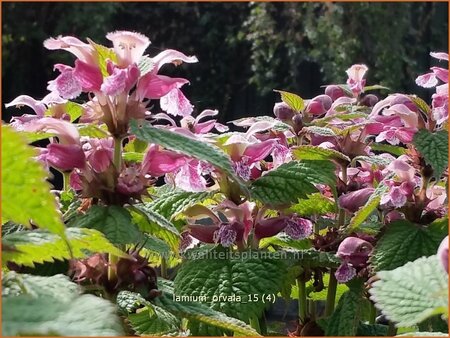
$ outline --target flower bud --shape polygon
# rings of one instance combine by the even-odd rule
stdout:
[[[374,191],[374,188],[365,188],[358,190],[339,196],[339,206],[344,209],[348,210],[350,212],[356,212],[359,208],[365,204],[371,195]]]
[[[360,103],[361,103],[361,105],[369,107],[373,107],[379,100],[378,97],[372,94],[368,94],[363,97]]]
[[[330,109],[332,104],[332,100],[330,96],[326,95],[320,95],[311,99],[308,103],[305,111],[313,115],[321,115],[325,113]]]
[[[337,251],[336,256],[349,263],[355,267],[361,267],[365,265],[370,254],[373,248],[372,244],[362,239],[355,237],[346,237],[341,243]]]
[[[325,88],[325,94],[327,95],[334,101],[341,97],[346,96],[344,90],[338,86],[336,85],[330,85]]]
[[[275,103],[273,110],[274,114],[279,120],[284,121],[282,122],[291,120],[295,113],[286,103],[282,102],[277,102],[279,103]]]

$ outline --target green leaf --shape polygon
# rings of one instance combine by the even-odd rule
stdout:
[[[420,110],[427,116],[430,117],[432,112],[430,107],[429,106],[424,100],[419,97],[415,95],[409,95],[408,97],[416,106]]]
[[[2,244],[13,248],[17,251],[4,251],[2,254],[2,263],[13,262],[19,265],[34,267],[34,263],[54,262],[54,260],[61,260],[73,258],[83,258],[87,256],[88,252],[93,253],[110,253],[120,257],[126,255],[114,246],[106,239],[102,233],[92,229],[68,228],[65,233],[67,238],[67,243],[61,237],[41,229],[37,230],[18,232],[7,235],[2,238]],[[67,244],[69,242],[71,251],[70,252]]]
[[[442,240],[447,234],[447,222],[435,223],[429,226],[417,225],[404,220],[399,220],[391,223],[387,226],[387,230],[379,240],[370,259],[373,266],[376,271],[387,270],[392,270],[418,258],[424,256],[430,256],[436,252]]]
[[[205,324],[223,330],[229,330],[234,332],[235,334],[247,336],[259,336],[259,334],[251,327],[242,321],[224,314],[222,309],[220,309],[221,312],[215,310],[202,303],[196,302],[186,302],[173,300],[176,294],[168,280],[162,288],[163,296],[155,299],[155,303],[163,307],[179,317],[184,317],[190,320],[191,326],[195,327],[199,324]],[[196,325],[192,325],[194,321]]]
[[[156,336],[173,335],[180,331],[181,321],[171,313],[162,307],[151,304],[146,310],[134,314],[130,314],[127,318],[132,328],[138,335],[147,336]]]
[[[280,254],[284,254],[290,259],[295,259],[296,263],[303,267],[311,268],[320,267],[330,267],[328,268],[338,267],[341,263],[340,259],[337,258],[334,254],[329,252],[319,251],[315,249],[308,249],[295,252],[291,251],[283,252],[277,252]]]
[[[336,308],[330,317],[325,332],[325,336],[355,336],[357,331],[360,317],[360,309],[362,305],[361,301],[362,299],[361,293],[351,289],[344,293],[341,297]]]
[[[324,127],[310,126],[302,128],[304,129],[302,130],[309,133],[316,134],[322,136],[337,136],[335,132],[330,128]]]
[[[448,275],[436,255],[428,257],[423,257],[390,271],[381,271],[377,273],[379,280],[375,281],[369,291],[372,299],[376,305],[388,319],[394,322],[399,326],[413,326],[432,316],[439,314],[443,314],[448,318]]]
[[[152,127],[151,125],[145,124],[139,127],[137,121],[133,120],[130,123],[130,130],[138,138],[145,141],[158,144],[168,149],[182,153],[207,162],[222,170],[227,174],[235,181],[239,183],[244,192],[246,190],[242,183],[240,178],[236,175],[231,163],[230,157],[219,148],[213,145],[164,129]]]
[[[390,90],[390,88],[380,85],[372,85],[370,86],[366,86],[363,88],[363,92],[371,91],[376,90]]]
[[[448,337],[448,333],[436,332],[409,332],[404,334],[398,335],[395,336],[397,337],[418,337],[435,336]]]
[[[308,195],[306,199],[301,199],[295,204],[288,209],[289,211],[297,214],[301,216],[323,215],[332,212],[336,212],[336,205],[334,201],[326,197],[320,193],[315,193]]]
[[[305,105],[303,99],[299,96],[295,94],[289,92],[278,90],[273,90],[281,95],[281,100],[285,103],[292,109],[297,112],[301,112],[304,109]]]
[[[148,207],[142,204],[134,205],[130,210],[134,221],[138,226],[140,230],[147,233],[157,237],[167,242],[170,246],[174,252],[178,252],[179,241],[181,237],[179,232],[171,222],[161,215],[155,211]]]
[[[178,190],[174,190],[163,194],[153,201],[147,204],[146,203],[146,208],[154,211],[161,215],[167,219],[171,219],[184,211],[190,207],[207,199],[213,196],[217,192],[190,192]]]
[[[232,123],[237,124],[238,124],[243,121],[248,121],[249,119],[252,123],[256,123],[262,121],[272,122],[274,124],[272,128],[270,129],[280,131],[286,131],[291,129],[291,127],[287,124],[281,121],[269,116],[257,116],[255,117],[247,117],[239,119],[232,121]]]
[[[114,336],[123,334],[120,322],[115,313],[115,306],[108,301],[92,295],[80,295],[80,290],[77,284],[70,282],[66,276],[58,275],[50,277],[43,277],[23,275],[17,275],[8,280],[10,290],[15,282],[21,291],[17,294],[2,297],[2,336],[9,336],[27,335],[36,336]]]
[[[97,53],[97,59],[98,65],[103,76],[104,77],[110,76],[107,70],[107,61],[108,59],[117,64],[117,56],[113,49],[104,46],[96,43],[91,40],[89,38],[87,39],[90,45],[94,48]]]
[[[390,162],[390,160],[389,160],[384,157],[377,155],[372,155],[370,156],[358,156],[354,157],[351,163],[351,165],[353,165],[358,161],[364,162],[368,163],[372,165],[383,166],[387,166]]]
[[[371,336],[369,337],[378,336],[386,336],[387,334],[388,328],[386,325],[376,324],[368,324],[360,323],[357,330],[356,335],[357,336]]]
[[[381,198],[384,194],[388,192],[388,186],[381,182],[369,198],[365,205],[360,208],[354,215],[350,221],[350,223],[346,229],[350,232],[357,230],[368,217],[376,210],[379,205]]]
[[[123,290],[118,293],[116,298],[116,302],[119,310],[120,311],[125,314],[134,313],[139,309],[146,306],[149,302],[142,297],[139,293],[131,292],[132,291]]]
[[[124,152],[122,156],[125,161],[136,162],[140,163],[141,161],[142,163],[145,154],[144,153],[130,152]]]
[[[92,124],[84,124],[78,123],[74,126],[76,126],[81,137],[82,136],[87,136],[93,138],[105,138],[109,136],[109,135],[108,131],[101,127],[103,126],[99,126]]]
[[[406,153],[406,149],[402,147],[398,146],[390,145],[391,144],[386,144],[372,143],[370,146],[373,151],[376,151],[387,152],[397,156],[400,156]]]
[[[62,113],[62,112],[66,114],[70,117],[70,122],[72,122],[79,118],[82,114],[84,109],[83,108],[80,104],[74,102],[68,101],[63,106],[59,105],[58,105],[51,107],[44,112],[45,116],[54,116],[56,112],[57,116],[58,115]]]
[[[252,316],[259,317],[268,303],[261,300],[262,295],[277,294],[281,288],[284,275],[286,271],[286,266],[282,260],[270,259],[255,252],[242,252],[240,257],[233,256],[229,259],[223,259],[227,252],[215,250],[205,258],[187,261],[182,265],[175,279],[175,295],[179,297],[186,296],[205,296],[204,302],[214,309],[246,322]],[[248,295],[258,295],[261,299],[253,302],[248,299]],[[227,299],[215,299],[219,296],[228,297]],[[245,259],[244,253],[251,258]]]
[[[313,281],[309,281],[306,286],[307,298],[316,301],[326,301],[328,292],[329,278],[329,273],[325,273],[323,277],[324,289],[318,292],[314,291]],[[336,287],[336,302],[338,302],[342,295],[349,290],[348,286],[346,284],[338,283]]]
[[[140,77],[142,77],[154,69],[155,65],[154,61],[151,58],[146,55],[142,56],[138,63],[138,67],[140,72]]]
[[[38,141],[50,138],[55,136],[57,135],[53,133],[49,133],[38,131],[36,132],[20,131],[20,134],[24,136],[28,143],[32,143]]]
[[[290,204],[296,202],[299,198],[303,198],[312,193],[317,192],[317,190],[313,184],[326,184],[332,186],[335,184],[335,165],[329,161],[308,161],[293,161],[283,164],[274,170],[270,171],[266,174],[252,183],[251,187],[251,191],[254,197],[264,203],[272,206]]]
[[[48,175],[41,164],[35,161],[32,157],[38,156],[36,150],[27,145],[26,140],[9,126],[2,126],[1,158],[2,178],[2,194],[1,198],[2,208],[2,217],[3,221],[10,220],[28,226],[31,219],[35,225],[61,235],[64,235],[64,225],[58,212],[55,197],[50,191],[50,185],[46,180]]]
[[[350,158],[346,155],[335,150],[331,149],[321,148],[317,146],[306,145],[302,145],[292,149],[292,153],[295,159],[302,160],[337,160],[346,162],[350,162]]]
[[[115,206],[101,207],[103,206],[94,205],[83,215],[77,217],[70,222],[71,226],[75,227],[93,229],[97,230],[103,233],[108,240],[115,245],[128,244],[133,244],[137,242],[141,235],[137,226],[132,221],[131,216],[127,209],[121,207]]]
[[[318,119],[314,119],[311,123],[315,126],[319,126],[324,127],[328,125],[329,121],[331,121],[335,119],[338,119],[343,121],[347,121],[359,118],[367,117],[367,114],[363,113],[348,113],[344,114],[339,114],[326,117]]]
[[[270,237],[261,239],[259,245],[260,248],[265,248],[270,245],[274,245],[287,248],[291,248],[299,250],[303,250],[311,248],[311,244],[309,239],[299,240],[294,240],[289,236],[282,232],[274,236]]]
[[[434,133],[432,133],[424,129],[420,129],[414,136],[413,143],[421,154],[425,159],[426,163],[432,166],[434,170],[434,176],[438,179],[440,178],[443,172],[448,166],[448,133],[445,129]]]

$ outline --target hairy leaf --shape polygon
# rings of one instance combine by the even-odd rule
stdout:
[[[37,156],[37,152],[27,144],[26,140],[18,133],[8,126],[2,126],[1,158],[2,178],[2,194],[1,198],[2,206],[2,215],[3,221],[10,220],[28,226],[31,219],[35,225],[61,235],[64,235],[64,225],[57,209],[55,197],[50,191],[50,185],[46,180],[48,175],[41,164],[35,161],[32,157]]]
[[[301,216],[323,215],[332,212],[336,212],[336,205],[333,201],[319,193],[314,193],[306,197],[308,198],[298,200],[298,202],[289,208],[289,211],[293,212]]]
[[[278,92],[281,96],[281,100],[285,103],[293,110],[297,112],[301,112],[304,109],[305,105],[303,99],[299,96],[295,94],[288,92],[279,90],[275,90],[273,91]]]
[[[94,48],[97,54],[97,59],[98,65],[103,76],[104,77],[110,76],[107,70],[107,61],[108,59],[115,63],[117,63],[117,56],[113,49],[96,43],[89,39],[88,40],[88,41]]]
[[[76,126],[81,137],[82,136],[87,136],[93,138],[105,138],[109,136],[109,134],[107,130],[101,126],[93,125],[95,124],[82,123],[78,123],[74,126]]]
[[[373,266],[376,271],[387,270],[392,270],[418,258],[424,256],[430,256],[436,252],[442,240],[447,234],[447,226],[446,222],[434,223],[429,226],[417,225],[404,220],[399,220],[389,224],[387,230],[380,239],[375,247],[374,251],[370,260]]]
[[[75,228],[68,228],[65,233],[68,241],[66,242],[60,237],[45,230],[38,230],[18,232],[7,235],[2,238],[2,244],[14,248],[14,251],[5,251],[2,255],[2,263],[13,262],[19,265],[34,267],[34,263],[54,262],[54,260],[61,260],[73,258],[83,258],[89,253],[110,253],[120,257],[126,255],[114,246],[98,231],[93,229]],[[66,243],[70,244],[70,251]]]
[[[133,244],[137,242],[141,235],[136,225],[132,221],[131,216],[127,209],[116,206],[111,206],[105,207],[94,205],[83,215],[77,217],[69,224],[76,227],[94,229],[102,232],[109,241],[115,245],[126,244]]]
[[[155,336],[172,335],[180,331],[181,321],[175,316],[164,308],[156,305],[150,304],[147,309],[140,311],[137,313],[128,315],[127,319],[134,331],[138,334],[144,336]]]
[[[444,269],[436,255],[428,257],[423,257],[390,271],[381,271],[377,273],[379,279],[373,283],[370,290],[371,298],[384,315],[399,326],[413,326],[434,315],[441,314],[448,316],[448,275]]]
[[[312,193],[317,192],[317,190],[313,184],[326,184],[332,186],[336,183],[334,174],[335,166],[331,161],[304,161],[293,161],[283,164],[260,178],[254,181],[251,186],[251,191],[255,197],[262,202],[272,206],[290,204],[296,202],[299,198],[303,198]]]
[[[445,129],[434,133],[432,133],[424,129],[420,129],[414,136],[413,142],[416,147],[421,154],[425,159],[426,163],[432,166],[434,170],[434,175],[438,180],[448,165],[448,133]]]
[[[293,148],[292,152],[295,159],[302,160],[338,160],[346,162],[350,162],[350,158],[346,155],[342,153],[332,149],[321,148],[316,146],[307,145],[304,145]]]
[[[372,143],[370,146],[373,151],[385,152],[390,153],[397,156],[400,156],[406,153],[406,149],[402,147],[388,144],[384,144]]]

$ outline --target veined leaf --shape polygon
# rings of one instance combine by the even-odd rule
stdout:
[[[447,234],[447,222],[434,223],[428,226],[424,226],[413,224],[405,220],[399,220],[389,224],[387,230],[380,239],[377,244],[371,258],[371,263],[376,271],[387,270],[392,270],[418,258],[425,256],[429,256],[436,253],[440,243]]]
[[[321,127],[325,127],[328,125],[329,121],[335,120],[336,119],[344,121],[347,121],[359,118],[367,117],[367,114],[363,113],[348,113],[344,114],[338,114],[318,119],[314,119],[311,123],[312,125]]]
[[[337,160],[346,162],[350,162],[350,158],[346,155],[342,153],[332,149],[321,148],[316,146],[306,145],[302,145],[292,149],[292,153],[295,159],[302,160]]]
[[[94,205],[83,215],[74,218],[69,224],[74,227],[93,229],[97,230],[103,233],[108,240],[115,245],[126,244],[134,244],[139,240],[141,235],[137,226],[132,221],[131,216],[127,209],[116,206],[111,206],[105,207]]]
[[[431,109],[427,103],[422,99],[419,97],[415,95],[409,95],[408,97],[416,106],[418,108],[427,116],[429,117],[431,113]]]
[[[402,147],[398,146],[390,145],[391,144],[386,144],[372,143],[370,146],[372,150],[377,151],[385,152],[390,153],[397,156],[400,156],[406,153],[406,149]]]
[[[110,76],[107,70],[107,61],[108,59],[115,63],[117,63],[117,56],[113,49],[96,43],[89,39],[87,39],[90,45],[94,48],[97,53],[97,59],[98,65],[103,76],[104,77]]]
[[[109,136],[109,135],[108,131],[100,126],[99,126],[92,124],[85,124],[77,123],[76,126],[81,137],[82,136],[86,136],[94,138],[105,138]]]
[[[375,211],[379,205],[381,198],[388,190],[388,186],[381,182],[369,198],[365,205],[360,208],[354,215],[350,222],[347,229],[351,232],[357,230],[360,225],[369,217],[371,213]]]
[[[174,335],[178,336],[177,334],[181,329],[181,320],[175,316],[164,308],[149,303],[147,309],[128,315],[127,320],[132,328],[138,335],[145,336],[170,336]]]
[[[213,145],[167,130],[153,127],[147,124],[143,125],[139,127],[137,121],[133,120],[130,123],[131,132],[135,134],[137,138],[152,143],[158,144],[168,149],[182,153],[207,162],[222,170],[232,178],[236,182],[240,184],[241,189],[245,192],[247,190],[240,178],[236,174],[232,166],[230,158],[219,148]]]
[[[353,158],[351,165],[352,165],[358,161],[364,162],[368,163],[372,165],[376,165],[387,166],[390,162],[390,160],[378,155],[373,155],[369,156],[357,156]]]
[[[280,205],[291,204],[295,202],[300,198],[304,198],[309,194],[316,192],[317,190],[313,184],[326,184],[332,186],[335,184],[335,174],[334,176],[335,165],[329,161],[308,161],[293,161],[283,164],[274,170],[270,171],[266,174],[252,183],[251,190],[253,196],[262,202],[268,205]]]
[[[70,122],[72,122],[79,118],[82,114],[83,112],[83,108],[80,104],[73,102],[69,101],[64,104],[64,105],[63,109],[64,113],[68,115],[70,118]],[[58,114],[60,114],[61,105],[51,107],[44,112],[45,116],[53,116],[54,114],[54,110],[58,108]]]
[[[436,255],[428,257],[423,257],[390,271],[381,271],[377,273],[379,280],[375,281],[369,291],[375,304],[388,319],[394,322],[399,326],[413,326],[434,315],[443,314],[448,318],[448,275],[444,269]]]
[[[2,215],[3,221],[10,220],[28,226],[31,219],[35,225],[61,235],[64,236],[64,225],[57,209],[55,197],[50,191],[50,185],[46,180],[48,175],[41,164],[34,160],[33,157],[37,156],[37,152],[27,144],[26,140],[18,133],[8,126],[2,126],[1,158],[2,176],[2,194],[1,198],[2,206]]]
[[[278,90],[273,90],[281,95],[281,100],[285,103],[292,109],[297,112],[301,112],[304,109],[305,105],[303,99],[299,96],[295,94],[289,92]]]
[[[420,153],[425,159],[426,163],[432,166],[434,170],[434,175],[438,180],[444,171],[448,166],[448,133],[445,129],[434,133],[432,133],[424,129],[420,129],[414,136],[413,142],[416,147]]]
[[[333,129],[327,127],[309,126],[308,127],[304,127],[303,130],[310,133],[315,134],[322,136],[337,136]]]
[[[138,67],[140,72],[140,75],[141,77],[145,75],[154,69],[155,65],[154,61],[149,57],[146,55],[145,55],[141,57],[138,63]]]
[[[80,289],[78,285],[69,281],[68,277],[60,275],[49,277],[42,277],[16,274],[12,279],[8,273],[6,277],[8,285],[7,290],[15,289],[21,291],[16,294],[9,292],[9,296],[2,296],[2,336],[19,336],[23,335],[34,336],[117,336],[123,333],[119,319],[116,315],[115,306],[108,301],[92,295],[80,295]]]
[[[19,265],[34,267],[34,263],[54,262],[54,260],[61,260],[73,258],[84,258],[89,253],[111,253],[117,256],[124,256],[125,254],[114,246],[105,238],[103,234],[93,229],[75,228],[68,228],[65,233],[67,240],[71,247],[71,253],[65,241],[61,237],[44,230],[23,231],[14,233],[7,235],[2,238],[2,244],[13,248],[17,251],[3,251],[2,258],[3,263],[9,262],[13,262]]]
[[[334,201],[324,196],[320,193],[314,193],[307,196],[307,198],[298,200],[298,203],[291,206],[288,210],[302,216],[323,215],[332,212],[336,212],[336,205]]]
[[[363,90],[364,92],[376,90],[390,90],[390,88],[380,85],[373,85],[369,86],[365,86]]]

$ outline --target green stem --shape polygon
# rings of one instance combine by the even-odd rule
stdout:
[[[307,308],[306,287],[305,282],[302,277],[303,276],[299,276],[296,281],[298,289],[298,304],[299,310],[298,308],[299,314],[299,319],[301,324],[302,324],[306,323],[307,309]]]
[[[168,279],[167,262],[165,258],[163,257],[161,257],[161,277],[165,279]]]
[[[114,152],[113,163],[118,173],[119,171],[120,173],[122,161],[122,139],[120,138],[114,138]]]
[[[112,254],[108,254],[108,269],[107,271],[108,281],[113,282],[117,280],[116,270],[116,266],[119,259],[119,257]]]
[[[316,304],[314,300],[308,300],[309,306],[309,311],[310,317],[312,321],[315,321],[316,317]]]
[[[337,286],[337,282],[336,278],[334,274],[335,270],[331,268],[330,273],[329,281],[325,311],[325,316],[328,316],[332,314],[334,310]]]
[[[63,191],[69,191],[70,189],[70,172],[63,172]]]
[[[370,306],[369,319],[369,324],[375,324],[376,319],[377,311],[374,305],[374,303],[370,302]]]
[[[396,328],[394,323],[390,322],[389,323],[387,332],[387,336],[390,337],[396,336],[397,332],[397,328]]]
[[[250,318],[250,326],[255,329],[258,333],[261,333],[261,330],[259,320],[256,316],[252,315]]]

